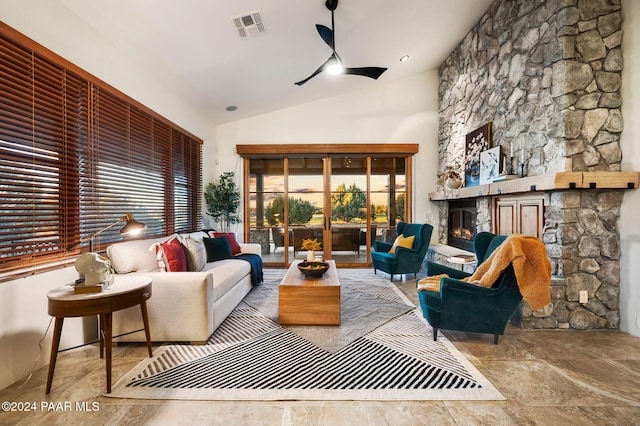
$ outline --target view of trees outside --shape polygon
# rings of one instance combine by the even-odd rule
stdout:
[[[404,221],[406,220],[405,213],[405,193],[400,193],[396,195],[395,211],[396,217],[396,221]]]
[[[312,220],[316,209],[309,201],[299,198],[289,197],[288,217],[290,225],[300,225],[308,223]],[[265,218],[270,226],[283,225],[284,211],[284,196],[279,196],[269,203],[265,209]]]
[[[349,223],[355,219],[366,220],[367,201],[365,192],[354,184],[352,184],[348,187],[343,183],[337,186],[336,191],[332,193],[331,198],[332,219],[335,221],[341,221]]]
[[[340,183],[331,196],[332,219],[336,222],[351,223],[359,223],[366,222],[367,206],[366,192],[354,184],[347,187],[345,183]],[[312,205],[310,201],[298,197],[289,197],[289,225],[300,225],[318,223],[322,223],[322,207]],[[280,195],[266,205],[264,212],[265,220],[271,226],[284,225],[284,197]],[[388,209],[386,204],[371,204],[371,218],[373,223],[389,223],[387,215]],[[395,206],[396,220],[404,220],[405,193],[400,193],[396,195]]]
[[[370,218],[372,225],[394,227],[397,221],[406,219],[405,210],[405,201],[406,179],[403,166],[398,166],[395,175],[390,175],[389,163],[378,162],[368,181],[366,174],[351,174],[335,173],[331,175],[330,200],[330,214],[334,224],[362,224],[367,222],[367,181],[370,185]],[[252,168],[249,185],[250,227],[277,226],[284,226],[285,179],[283,173],[283,160],[258,160]],[[324,220],[323,215],[324,184],[321,171],[321,162],[318,158],[317,163],[308,159],[305,164],[296,164],[297,171],[288,176],[288,191],[289,215],[288,222],[290,226],[313,225],[322,225]],[[308,173],[299,173],[301,167],[305,168]]]

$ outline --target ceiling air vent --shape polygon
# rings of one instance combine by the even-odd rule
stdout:
[[[261,11],[252,12],[234,17],[232,19],[237,30],[241,38],[246,38],[250,37],[255,36],[266,31],[261,15]]]

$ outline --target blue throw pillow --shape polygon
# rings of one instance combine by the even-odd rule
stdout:
[[[207,254],[207,262],[212,262],[232,257],[231,256],[231,248],[229,242],[227,238],[223,236],[224,237],[210,238],[204,237],[203,242],[205,246]]]

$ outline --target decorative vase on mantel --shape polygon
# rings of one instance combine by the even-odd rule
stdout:
[[[307,260],[308,262],[312,262],[315,261],[315,251],[313,250],[308,250],[307,253]]]
[[[456,189],[460,188],[462,184],[462,180],[459,178],[455,178],[451,177],[446,180],[445,184],[448,189]]]

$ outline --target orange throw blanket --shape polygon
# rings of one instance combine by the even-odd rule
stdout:
[[[465,279],[465,281],[486,287],[490,287],[496,280],[502,271],[511,263],[513,267],[521,294],[533,310],[539,309],[550,303],[551,265],[546,254],[546,249],[542,241],[534,237],[517,234],[512,234],[478,267],[471,277]]]
[[[450,276],[447,274],[438,274],[440,275],[428,276],[422,279],[418,282],[417,291],[425,291],[440,292],[440,284],[442,278],[447,278]]]

